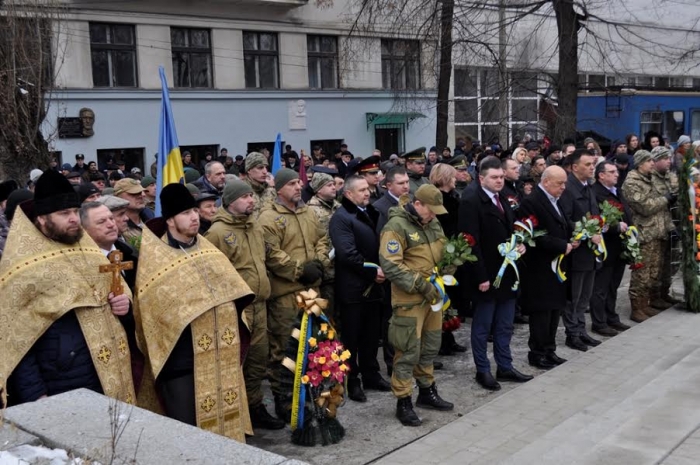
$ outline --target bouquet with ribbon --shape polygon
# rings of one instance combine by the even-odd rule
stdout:
[[[443,249],[443,256],[431,275],[427,280],[436,288],[440,296],[440,298],[437,303],[430,305],[433,311],[442,311],[446,312],[451,306],[451,301],[445,289],[445,286],[454,286],[458,284],[457,280],[453,275],[457,268],[467,262],[473,262],[477,260],[476,256],[472,252],[472,248],[476,243],[475,239],[470,235],[465,233],[455,235],[452,239],[448,240]]]
[[[521,257],[517,250],[518,244],[526,244],[532,247],[536,246],[535,238],[548,234],[545,230],[536,229],[539,223],[535,215],[531,215],[516,221],[514,224],[514,232],[508,242],[503,243],[498,245],[498,250],[504,260],[494,281],[493,286],[499,288],[506,270],[510,265],[516,273],[516,280],[512,287],[513,292],[519,289],[519,271],[517,265],[517,260]]]
[[[621,222],[624,217],[624,206],[620,203],[616,201],[612,200],[606,200],[599,205],[601,216],[604,220],[605,224],[611,226],[615,226]]]
[[[607,251],[604,240],[602,236],[603,229],[607,220],[599,215],[592,215],[588,212],[585,217],[575,223],[572,241],[588,241],[588,246],[593,250],[596,257],[599,262],[604,261],[607,257]],[[601,235],[600,243],[596,245],[590,239],[595,235]]]
[[[292,337],[296,342],[296,360],[286,356],[281,364],[294,373],[291,420],[292,443],[305,446],[315,446],[318,441],[325,445],[338,443],[344,437],[345,431],[337,419],[337,410],[344,402],[344,384],[349,365],[345,362],[352,356],[337,339],[337,334],[323,311],[328,305],[327,300],[321,299],[313,289],[297,292],[296,299],[298,308],[303,312],[300,327],[293,330]]]
[[[620,236],[623,240],[623,246],[624,248],[621,254],[621,258],[630,264],[630,269],[633,270],[641,268],[644,266],[642,259],[638,237],[638,229],[634,226],[629,226],[625,232],[620,234]]]

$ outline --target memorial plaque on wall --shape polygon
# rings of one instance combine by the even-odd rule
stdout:
[[[58,117],[58,132],[59,138],[84,138],[83,124],[80,117]]]

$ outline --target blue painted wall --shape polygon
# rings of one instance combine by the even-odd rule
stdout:
[[[278,131],[282,133],[282,139],[296,150],[303,149],[308,153],[311,140],[344,139],[353,154],[364,157],[370,156],[374,147],[374,128],[366,125],[365,113],[404,112],[421,112],[427,117],[417,119],[410,124],[405,136],[406,150],[434,145],[436,126],[433,94],[427,93],[399,106],[391,92],[305,92],[195,91],[181,92],[171,91],[171,100],[179,141],[182,146],[205,145],[217,145],[228,148],[229,155],[245,154],[248,142],[273,142]],[[86,162],[97,159],[96,150],[122,148],[145,148],[144,165],[149,167],[157,150],[160,110],[160,91],[100,91],[66,91],[53,94],[43,131],[51,140],[50,149],[62,152],[64,161],[73,163],[76,152],[85,154]],[[77,116],[82,107],[89,107],[95,112],[94,137],[81,139],[58,139],[56,132],[57,117]],[[288,102],[297,99],[306,100],[306,130],[289,130]]]

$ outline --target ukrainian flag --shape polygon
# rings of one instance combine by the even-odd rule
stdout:
[[[181,155],[171,107],[167,82],[163,66],[159,70],[162,86],[162,101],[160,122],[157,167],[157,176],[156,183],[157,193],[155,203],[155,214],[157,217],[161,216],[160,193],[163,187],[172,183],[184,183],[184,173]]]

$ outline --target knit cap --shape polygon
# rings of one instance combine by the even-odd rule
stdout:
[[[239,180],[234,180],[233,182],[227,183],[223,191],[222,200],[222,204],[224,208],[227,208],[230,204],[234,202],[239,198],[248,193],[253,193],[252,187],[246,182]]]
[[[651,153],[649,151],[643,150],[638,150],[634,155],[634,160],[635,166],[639,166],[643,163],[653,158]]]
[[[276,173],[274,178],[275,186],[276,191],[278,191],[291,181],[299,179],[298,173],[288,168],[282,168]]]
[[[314,193],[316,193],[323,188],[326,184],[335,182],[334,181],[333,177],[328,174],[324,173],[316,173],[313,177],[311,183],[311,187]]]

